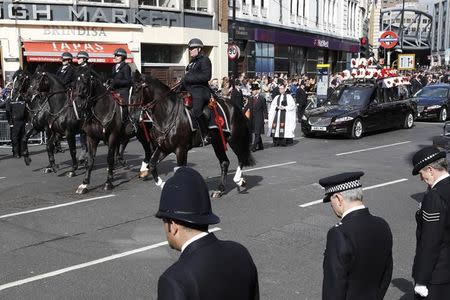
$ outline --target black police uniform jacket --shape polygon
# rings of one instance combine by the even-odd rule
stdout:
[[[264,119],[268,119],[268,114],[266,102],[265,98],[259,93],[257,97],[251,96],[248,102],[248,109],[250,109],[250,117],[251,121],[250,123],[252,132],[258,135],[264,134]]]
[[[425,195],[420,208],[416,214],[417,227],[416,232],[417,243],[416,246],[416,252],[413,267],[413,277],[416,283],[421,284],[426,286],[430,284],[441,284],[450,283],[450,215],[449,211],[450,201],[450,176],[438,182],[431,190],[429,190]]]
[[[210,59],[206,55],[205,57],[201,52],[198,56],[194,57],[186,68],[186,73],[184,77],[182,82],[186,90],[191,93],[194,103],[194,114],[199,114],[210,97],[211,93],[209,85],[209,81],[211,80],[212,72],[212,67]]]
[[[66,88],[71,87],[73,84],[75,80],[75,75],[76,71],[74,66],[70,64],[64,66],[63,65],[59,67],[56,73],[56,75],[61,82],[64,86]]]
[[[333,300],[347,299],[376,300],[383,299],[391,280],[393,267],[392,250],[392,235],[388,224],[381,218],[371,215],[368,209],[364,208],[351,212],[343,218],[339,224],[329,230],[328,234],[323,266],[324,276],[323,282],[322,299]]]
[[[132,84],[131,69],[129,65],[126,62],[122,61],[117,69],[115,64],[112,69],[112,88],[120,94],[123,100],[123,101],[128,102],[129,94],[129,90]]]
[[[190,244],[182,253],[178,261],[166,270],[159,279],[158,284],[158,300],[179,300],[183,299],[202,300],[240,300],[259,299],[259,289],[257,271],[252,259],[247,249],[241,245],[235,242],[218,240],[214,234],[211,233],[206,236],[199,239]]]
[[[5,104],[6,115],[9,125],[15,125],[20,124],[25,122],[27,117],[26,112],[26,108],[25,101],[22,100],[22,98],[18,99],[14,101],[11,101],[11,97],[10,99],[9,97]]]

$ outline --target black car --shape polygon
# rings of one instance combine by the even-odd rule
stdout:
[[[426,86],[416,93],[414,97],[417,102],[417,108],[418,112],[417,119],[432,119],[443,122],[447,120],[450,101],[450,84],[436,84],[432,85]]]
[[[301,123],[302,130],[305,136],[310,137],[317,135],[332,134],[343,134],[355,139],[361,138],[363,133],[367,132],[396,127],[403,128],[411,128],[414,123],[414,118],[416,115],[416,103],[411,99],[407,99],[409,91],[407,87],[403,85],[387,88],[383,84],[382,80],[371,82],[354,82],[342,84],[339,87],[330,97],[327,101],[324,106],[307,111],[302,118]]]

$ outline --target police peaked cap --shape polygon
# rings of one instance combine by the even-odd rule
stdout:
[[[202,225],[216,224],[220,222],[220,218],[212,212],[211,203],[207,186],[203,178],[198,172],[191,168],[187,167],[180,167],[170,179],[168,179],[163,188],[160,199],[159,211],[155,214],[157,218],[164,218],[181,221],[189,224]]]
[[[71,53],[69,52],[64,52],[63,54],[62,52],[61,59],[64,60],[69,59],[73,59],[73,57]]]
[[[126,49],[120,48],[116,49],[114,52],[114,56],[121,56],[125,58],[127,57],[127,54],[125,50]]]
[[[362,187],[360,180],[364,173],[360,171],[356,172],[349,172],[343,173],[328,177],[320,179],[319,182],[320,185],[325,188],[325,197],[323,198],[323,202],[330,202],[331,198],[333,194],[357,188]]]
[[[79,53],[78,51],[77,58],[82,58],[89,59],[89,54],[85,51],[80,51]]]
[[[428,165],[442,158],[446,158],[446,152],[444,151],[439,150],[437,147],[433,146],[429,146],[422,149],[415,153],[412,159],[413,168],[412,175],[416,175],[419,174],[419,171]]]
[[[202,48],[204,47],[203,43],[200,39],[196,38],[191,39],[188,43],[188,47],[191,48],[198,47]]]

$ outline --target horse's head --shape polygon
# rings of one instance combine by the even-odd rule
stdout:
[[[98,95],[105,89],[101,82],[99,78],[98,78],[88,69],[84,70],[83,68],[77,75],[74,88],[74,98],[75,104],[83,109],[89,108],[95,105],[95,100]]]
[[[11,91],[11,96],[13,100],[14,101],[20,97],[23,97],[26,93],[29,87],[31,80],[31,76],[27,71],[23,71],[21,68],[14,73],[13,78],[13,83]]]
[[[135,71],[133,78],[132,92],[130,98],[132,103],[141,103],[146,104],[153,103],[162,99],[168,96],[170,89],[165,85],[157,79],[153,78],[149,75],[142,75],[139,71]]]

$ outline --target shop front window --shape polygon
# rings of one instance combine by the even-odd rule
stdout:
[[[165,45],[161,44],[142,44],[141,59],[142,63],[159,64],[179,64],[182,60],[182,55],[185,50],[184,46]]]
[[[176,0],[139,0],[139,5],[142,6],[151,6],[155,7],[172,8],[179,9],[178,3],[180,2]]]
[[[184,9],[189,10],[193,10],[203,12],[208,12],[213,10],[211,9],[210,11],[208,4],[209,1],[207,0],[184,0]]]
[[[273,44],[265,43],[255,43],[255,72],[256,76],[262,76],[264,75],[273,76],[274,71],[275,67],[274,58],[274,52],[275,52]]]

